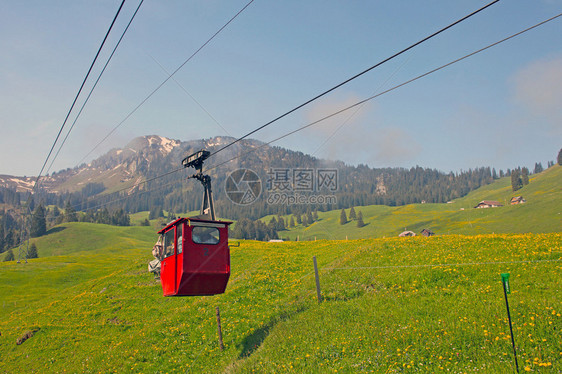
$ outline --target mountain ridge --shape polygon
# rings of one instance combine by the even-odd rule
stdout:
[[[461,196],[493,180],[491,168],[479,168],[459,173],[444,173],[434,169],[422,168],[418,166],[410,168],[371,168],[366,165],[350,166],[341,161],[322,160],[304,153],[266,144],[258,140],[244,139],[234,143],[235,138],[223,136],[185,141],[154,135],[148,135],[133,139],[123,147],[113,149],[89,163],[56,172],[41,178],[41,187],[37,200],[61,206],[60,195],[66,200],[70,199],[77,210],[98,209],[101,205],[125,210],[130,213],[149,210],[157,206],[169,211],[177,212],[197,210],[201,203],[202,189],[196,181],[185,182],[191,172],[181,170],[181,161],[185,156],[204,148],[214,154],[205,164],[205,168],[213,180],[215,202],[225,216],[258,218],[268,214],[283,214],[310,209],[310,206],[299,205],[290,207],[266,202],[266,195],[271,192],[274,175],[285,172],[288,178],[298,171],[308,171],[315,175],[318,170],[328,168],[337,172],[337,184],[333,194],[338,200],[332,204],[316,205],[314,209],[326,210],[373,204],[393,206],[419,202],[444,202]],[[239,168],[253,170],[261,180],[263,193],[260,199],[250,206],[237,205],[229,199],[224,190],[228,175]],[[0,176],[0,187],[26,192],[30,190],[35,177]],[[293,189],[295,180],[287,185],[295,193],[310,196],[321,191],[300,192]]]

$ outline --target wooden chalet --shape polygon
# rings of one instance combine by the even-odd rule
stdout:
[[[504,206],[502,204],[497,201],[485,200],[483,200],[474,207],[475,208],[491,208]]]
[[[428,229],[425,229],[425,228],[421,231],[421,235],[425,236],[426,237],[432,236],[436,234],[435,233]]]
[[[515,196],[517,197],[512,197],[510,201],[510,204],[513,205],[526,203],[526,200],[521,196]]]
[[[398,235],[400,236],[398,237],[405,237],[416,236],[416,234],[412,231],[404,231]]]

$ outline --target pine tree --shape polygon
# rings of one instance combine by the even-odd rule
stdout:
[[[534,171],[534,175],[535,174],[541,173],[544,170],[541,162],[537,162],[539,163],[535,163]]]
[[[296,215],[297,219],[296,217],[297,224],[302,224],[302,219],[300,214],[298,214]]]
[[[4,262],[10,261],[14,261],[15,259],[12,249],[9,249],[6,254],[4,258]]]
[[[4,231],[3,220],[0,220],[0,252],[1,254],[4,250],[5,246]]]
[[[28,208],[31,212],[32,211],[35,209],[35,203],[33,197],[30,197],[30,198],[28,202]]]
[[[71,199],[67,200],[65,207],[65,216],[66,222],[76,222],[78,221],[76,212],[74,208],[71,206],[70,200]]]
[[[354,220],[357,219],[356,213],[354,209],[354,207],[351,207],[349,214],[349,218],[350,220]]]
[[[524,167],[523,167],[521,171],[521,180],[523,185],[528,185],[529,183],[529,172],[528,168]]]
[[[363,219],[363,216],[361,211],[359,211],[357,217],[357,227],[360,228],[364,226],[365,226]]]
[[[291,215],[290,221],[289,222],[289,226],[290,228],[295,227],[295,223],[294,216]]]
[[[558,154],[557,159],[558,165],[562,165],[562,150],[561,148]]]
[[[33,213],[32,218],[30,232],[30,236],[34,238],[39,236],[45,235],[46,231],[46,227],[45,210],[42,204],[39,204]]]
[[[276,230],[278,223],[275,217],[276,216],[273,216],[270,221],[268,225],[268,228],[274,230]]]
[[[523,185],[521,177],[520,172],[518,169],[514,169],[511,173],[511,180],[512,190],[515,191],[516,191],[523,187]]]
[[[32,243],[29,249],[27,258],[38,258],[38,252],[37,247],[35,243]]]
[[[16,239],[15,238],[15,234],[13,229],[9,229],[6,234],[4,242],[4,247],[7,248],[15,246]]]
[[[340,215],[340,225],[343,225],[347,223],[347,217],[345,211],[346,210],[342,208]]]
[[[278,216],[277,223],[277,231],[284,231],[285,229],[285,222],[283,218],[284,217]]]

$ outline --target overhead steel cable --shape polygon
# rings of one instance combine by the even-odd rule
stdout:
[[[168,77],[159,85],[138,105],[118,124],[93,148],[78,162],[78,166],[119,127],[147,101],[151,97],[181,69],[207,45],[231,23],[247,8],[252,4],[254,0],[251,0],[240,10],[232,17],[217,31],[177,68],[170,74],[166,72]],[[116,191],[113,193],[119,193],[147,183],[151,181],[177,172],[183,170],[183,168],[179,168],[172,171],[130,186]]]
[[[214,116],[197,100],[196,100],[182,84],[174,78],[172,78],[178,87],[198,106],[229,136],[233,137],[228,130],[226,130]],[[151,55],[149,55],[154,62],[163,70],[165,74],[170,75],[170,74],[161,63],[157,60]]]
[[[126,0],[122,0],[118,10],[114,17],[108,30],[96,54],[80,87],[75,97],[69,110],[61,127],[50,150],[40,171],[37,178],[32,191],[36,191],[38,187],[40,179],[47,163],[63,130],[78,99],[87,80],[108,37],[121,11]]]
[[[189,57],[178,67],[143,100],[130,112],[126,116],[122,121],[121,121],[100,141],[78,162],[78,166],[80,164],[100,146],[104,142],[147,101],[162,87],[180,70],[194,57],[231,23],[255,0],[251,0],[227,22],[217,31],[205,42]]]
[[[256,151],[264,147],[280,140],[308,128],[358,106],[397,89],[420,79],[436,72],[461,61],[495,46],[518,36],[551,21],[562,16],[562,13],[559,14],[526,29],[516,33],[480,49],[427,72],[393,87],[355,103],[319,119],[289,132],[259,146],[221,163],[214,165],[206,170],[209,171],[248,154]]]
[[[149,190],[140,190],[130,195],[120,197],[110,201],[103,203],[98,204],[88,208],[83,209],[79,208],[84,204],[82,203],[72,206],[77,211],[81,211],[85,212],[89,210],[96,210],[106,206],[114,204],[126,200],[133,195],[147,193],[162,189],[179,183],[184,183],[184,178],[172,181]],[[112,193],[122,192],[123,190],[117,191]],[[175,170],[175,171],[167,174],[171,174],[179,170]],[[133,187],[128,187],[127,189],[135,188]]]
[[[357,109],[347,117],[335,130],[330,136],[323,141],[321,145],[317,147],[315,151],[309,155],[313,156],[340,131],[343,127],[347,125],[350,120],[361,110],[363,106],[355,108]],[[394,76],[400,70],[407,64],[411,57],[406,60],[378,87],[374,92],[375,92],[383,88]]]
[[[261,126],[251,131],[245,135],[228,144],[211,154],[211,156],[220,152],[235,144],[253,134],[276,122],[281,119],[298,110],[337,89],[376,68],[417,46],[434,37],[465,20],[471,17],[498,2],[500,0],[494,0],[494,1],[471,13],[441,29],[400,51],[374,65],[351,77],[316,96],[299,105]]]
[[[98,50],[76,95],[70,107],[54,141],[36,179],[32,189],[29,191],[28,202],[33,194],[38,190],[42,174],[57,143],[81,93],[96,62],[120,13],[126,0],[122,0],[122,1]],[[20,244],[20,249],[18,257],[18,263],[23,256],[27,263],[27,250],[25,250],[25,254]],[[31,217],[32,212],[27,202],[28,210],[28,217]],[[23,241],[25,234],[25,230],[22,229],[21,236],[21,241]]]
[[[495,0],[490,3],[452,23],[391,56],[359,73],[311,99],[263,125],[241,137],[236,139],[230,143],[211,154],[212,156],[222,151],[275,122],[312,102],[372,70],[381,65],[389,61],[420,44],[430,39],[469,18],[500,1]],[[134,113],[169,80],[202,49],[208,44],[254,1],[252,0],[247,4],[210,38],[185,61],[177,68],[138,105],[118,124],[87,154],[77,163],[80,164],[119,127]],[[176,172],[182,169],[178,169],[172,172]]]
[[[484,51],[536,28],[556,19],[562,16],[562,13],[548,19],[486,46],[471,53],[463,56],[404,82],[393,87],[348,106],[317,120],[297,128],[246,152],[243,152],[232,158],[207,168],[206,171],[210,171],[230,162],[256,151],[264,147],[315,125],[340,114],[381,96],[436,72],[461,61]],[[147,180],[119,190],[115,192],[122,192],[160,178],[186,169],[182,167],[160,175],[151,178]],[[108,201],[105,205],[112,203]],[[142,191],[143,193],[149,191]]]
[[[140,8],[144,1],[145,0],[141,0],[135,11],[124,30],[109,57],[103,68],[99,74],[95,82],[80,109],[64,139],[59,147],[57,152],[51,161],[49,167],[45,173],[48,174],[59,154],[67,139],[74,127],[83,110],[90,98],[93,92],[105,71],[108,65],[120,44],[129,28]]]

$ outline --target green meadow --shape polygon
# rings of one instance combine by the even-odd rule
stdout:
[[[244,241],[231,249],[232,276],[225,294],[207,297],[164,298],[160,285],[147,270],[152,240],[131,242],[130,248],[107,246],[96,249],[30,260],[28,264],[0,263],[2,314],[0,325],[2,352],[0,371],[9,373],[28,372],[131,372],[154,373],[179,372],[275,373],[332,372],[513,372],[514,364],[500,273],[511,273],[509,298],[520,368],[537,372],[559,372],[562,368],[562,346],[561,253],[562,233],[539,234],[425,237],[278,243]],[[317,302],[312,256],[318,258],[322,303]],[[220,350],[217,336],[216,307],[221,313],[224,350]],[[76,223],[66,230],[84,232],[91,228]],[[29,332],[34,334],[19,346],[15,342]],[[118,242],[122,232],[112,236]]]
[[[461,234],[465,235],[503,233],[535,233],[558,232],[562,229],[562,166],[556,165],[540,173],[531,176],[529,184],[516,192],[512,191],[510,178],[502,178],[489,185],[480,188],[457,200],[443,204],[416,204],[394,207],[376,205],[355,207],[356,213],[362,211],[365,227],[357,228],[356,221],[350,220],[345,225],[340,224],[340,210],[325,212],[318,212],[319,220],[306,228],[301,225],[279,232],[279,237],[291,240],[340,239],[358,239],[368,237],[383,237],[396,236],[407,229],[419,234],[425,227],[439,235],[450,234]],[[502,207],[483,209],[473,209],[481,200],[494,200],[503,203]],[[519,205],[510,205],[509,200],[515,196],[523,196],[527,202]],[[267,224],[272,216],[268,216],[263,219]],[[291,216],[284,216],[287,223]],[[345,212],[349,217],[349,208]]]
[[[82,223],[66,223],[51,229],[47,235],[32,240],[38,245],[40,258],[21,264],[0,261],[0,345],[2,349],[0,372],[11,373],[272,373],[363,372],[386,373],[508,373],[516,371],[500,273],[510,273],[510,310],[520,372],[555,373],[562,372],[562,234],[560,230],[560,192],[561,168],[557,166],[533,177],[530,184],[516,194],[527,198],[527,204],[490,209],[472,209],[481,199],[503,201],[514,195],[506,179],[502,179],[450,204],[419,204],[400,207],[361,207],[367,226],[358,229],[353,222],[339,226],[339,211],[320,213],[320,221],[306,228],[298,227],[282,234],[300,235],[301,241],[274,243],[236,241],[231,244],[231,278],[225,294],[205,297],[164,298],[160,283],[147,270],[158,221],[151,222],[153,227],[120,227]],[[431,237],[397,238],[397,234],[405,228],[416,232],[427,226],[439,235]],[[312,256],[317,257],[322,302],[317,298]],[[216,313],[220,309],[224,350],[219,348]],[[134,218],[140,222],[146,218],[141,214]]]

